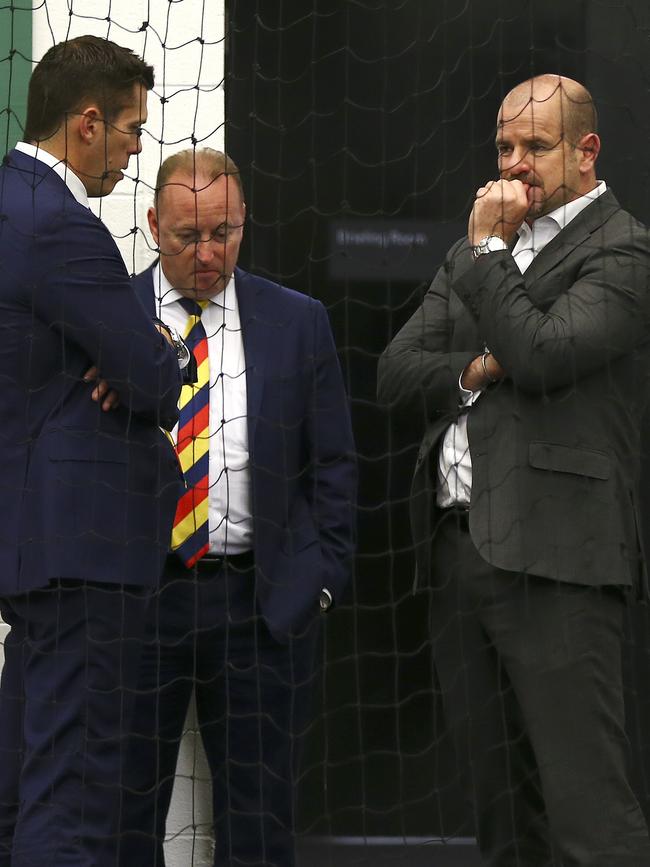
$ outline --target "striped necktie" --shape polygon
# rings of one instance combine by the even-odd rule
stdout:
[[[179,403],[180,410],[176,449],[186,483],[186,490],[178,504],[173,526],[171,547],[189,568],[209,551],[208,505],[209,485],[209,365],[207,336],[201,320],[202,311],[207,307],[209,301],[197,302],[183,297],[180,302],[189,315],[183,338],[195,357],[197,366],[197,383],[183,386]]]

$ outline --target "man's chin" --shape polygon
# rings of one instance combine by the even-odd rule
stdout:
[[[538,218],[544,215],[547,211],[547,203],[541,192],[540,188],[531,186],[528,191],[528,198],[529,206],[526,219],[530,221]],[[534,194],[538,191],[536,195]]]
[[[207,300],[221,293],[224,289],[227,281],[223,275],[219,275],[215,280],[196,280],[195,285],[187,289],[181,290],[185,296],[196,300]]]
[[[118,183],[124,179],[124,175],[120,172],[116,172],[103,176],[97,190],[93,192],[88,193],[90,197],[105,197],[112,193]]]

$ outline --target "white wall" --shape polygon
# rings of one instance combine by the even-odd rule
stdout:
[[[149,118],[143,137],[143,151],[139,158],[132,157],[128,175],[108,198],[94,201],[94,208],[115,235],[130,272],[142,270],[154,257],[146,221],[146,212],[151,203],[156,173],[162,159],[178,150],[192,146],[193,139],[201,145],[222,149],[224,142],[224,0],[46,0],[33,10],[33,57],[37,61],[53,43],[88,33],[108,38],[133,50],[154,66],[156,85],[148,100]],[[149,25],[142,31],[145,20]],[[74,12],[69,15],[69,4]]]
[[[224,0],[80,0],[44,0],[33,11],[33,57],[37,62],[52,44],[76,36],[90,33],[108,38],[135,51],[155,68],[156,85],[148,100],[149,118],[143,138],[143,151],[138,160],[132,158],[128,176],[109,198],[94,201],[93,206],[115,236],[130,273],[142,270],[154,257],[146,221],[146,212],[151,203],[157,167],[166,156],[192,144],[193,139],[200,144],[222,149],[224,141],[224,99],[223,76],[224,38]],[[168,828],[167,867],[206,867],[211,863],[211,818],[209,773],[196,731],[195,718],[191,710],[182,747]],[[0,643],[4,638],[6,627],[0,623]],[[142,23],[148,20],[148,26],[142,31]]]

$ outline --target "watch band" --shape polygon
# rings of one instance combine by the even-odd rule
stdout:
[[[479,240],[478,244],[471,247],[471,251],[474,259],[478,259],[479,256],[488,254],[492,252],[503,251],[508,250],[508,246],[502,238],[496,235],[487,236]]]

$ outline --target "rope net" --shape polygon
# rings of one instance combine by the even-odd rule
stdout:
[[[635,579],[593,580],[621,601],[625,730],[614,733],[639,808],[649,816],[648,619],[639,564],[647,525],[643,409],[647,375],[645,306],[629,288],[644,285],[645,236],[631,218],[615,241],[616,254],[596,267],[594,292],[559,311],[550,309],[580,270],[568,249],[560,280],[521,314],[491,327],[480,299],[455,287],[463,269],[447,252],[466,232],[477,189],[497,176],[494,127],[501,100],[520,82],[548,72],[584,82],[595,99],[602,145],[597,172],[633,219],[648,220],[648,6],[643,0],[582,3],[481,0],[461,2],[285,0],[281,3],[191,0],[45,0],[28,6],[0,6],[0,137],[7,152],[24,136],[27,88],[33,65],[54,45],[88,33],[130,48],[155,69],[140,145],[110,196],[90,197],[90,207],[112,234],[126,270],[118,275],[95,249],[100,328],[73,316],[74,256],[40,266],[39,280],[61,293],[63,307],[52,311],[37,298],[41,283],[20,264],[43,254],[53,223],[39,224],[31,247],[6,191],[0,194],[5,351],[4,464],[18,470],[3,482],[11,514],[50,509],[50,483],[67,489],[65,512],[1,538],[18,578],[1,590],[6,660],[0,700],[1,747],[8,769],[0,789],[0,865],[38,863],[35,846],[69,846],[34,831],[62,798],[88,852],[95,846],[106,864],[160,864],[177,865],[213,863],[244,863],[289,863],[294,824],[299,864],[479,863],[477,833],[487,854],[490,834],[475,799],[486,774],[505,779],[495,798],[513,828],[509,844],[523,863],[536,863],[516,817],[522,801],[539,805],[533,824],[561,826],[534,759],[524,780],[514,767],[536,721],[518,719],[525,692],[484,620],[479,631],[502,679],[491,691],[482,680],[470,634],[477,608],[460,597],[467,553],[442,548],[435,508],[442,426],[432,444],[425,436],[439,418],[455,419],[457,404],[441,386],[489,349],[510,373],[468,411],[472,464],[492,468],[481,488],[489,523],[478,553],[518,583],[526,613],[542,585],[575,586],[567,572],[598,574],[622,555]],[[159,467],[174,454],[153,438],[170,385],[137,376],[124,348],[146,345],[146,333],[113,317],[110,290],[148,272],[149,313],[187,337],[199,326],[198,379],[179,399],[197,405],[202,427],[181,410],[185,476],[195,473],[201,495],[185,489],[184,523],[207,520],[206,537],[195,550],[228,560],[188,569],[167,548],[173,485]],[[62,742],[63,790],[45,794],[34,771],[20,783],[25,758],[57,750],[23,723],[33,714],[57,727],[68,704],[56,683],[74,649],[36,640],[34,617],[61,618],[82,625],[85,664],[75,672],[101,720]],[[176,294],[205,253],[225,262],[234,238],[241,270],[217,305],[188,314]],[[501,709],[504,740],[464,753],[483,717],[452,724],[449,697],[455,683]],[[158,166],[181,149],[196,154],[206,147],[225,151],[237,164],[212,217],[219,178],[195,160],[170,179],[152,216]],[[109,359],[112,340],[120,348],[112,381],[122,404],[108,411],[68,387],[100,358]],[[498,359],[505,326],[526,330],[533,314],[543,317],[522,355]],[[349,565],[352,580],[325,616],[318,610],[320,585]],[[516,475],[522,462],[554,478],[572,476],[565,500],[552,485],[533,490]],[[83,758],[111,752],[120,769],[85,786]],[[351,415],[358,480],[346,444],[347,410],[337,390],[330,325]],[[426,495],[410,516],[412,477],[424,454],[430,462]],[[624,530],[608,539],[579,529],[606,510]],[[427,512],[429,568],[422,569],[410,525]],[[29,475],[45,432],[55,431],[58,453],[42,455],[52,474]],[[149,543],[161,572],[134,578],[139,549]],[[66,415],[72,399],[94,403],[94,428]],[[567,452],[548,454],[547,444],[591,451],[589,467],[576,470]],[[594,374],[606,397],[595,422],[585,429]],[[155,447],[158,487],[152,501],[137,469],[150,464]],[[459,356],[443,370],[426,367],[432,345]],[[458,668],[442,667],[446,636],[459,635]],[[119,644],[107,681],[96,677],[95,659]],[[586,242],[592,262],[610,242],[601,227]],[[539,523],[552,577],[526,533]],[[333,562],[318,577],[309,551],[317,542]],[[561,539],[543,514],[571,507]],[[390,344],[398,360],[382,386],[380,358]],[[58,375],[62,391],[47,409],[38,404]],[[454,514],[454,528],[477,541],[481,531]],[[466,337],[463,304],[481,325],[474,338]],[[600,690],[616,699],[616,659]],[[616,296],[634,329],[621,336]],[[441,584],[459,594],[445,616]],[[309,615],[272,631],[294,607]],[[356,523],[356,554],[347,565],[346,545]],[[555,633],[543,670],[567,637]],[[521,561],[515,570],[503,552],[511,541]],[[481,413],[490,400],[504,403],[486,422]],[[472,416],[495,431],[471,435]],[[291,589],[291,603],[275,603],[284,581]],[[318,302],[305,307],[277,284]],[[27,374],[18,362],[26,348],[35,365]],[[485,285],[504,285],[486,266]],[[518,664],[534,639],[512,652]],[[124,419],[114,430],[105,417],[113,412]],[[531,424],[521,457],[521,425]],[[539,703],[558,701],[550,685]],[[561,832],[550,836],[567,858]]]

